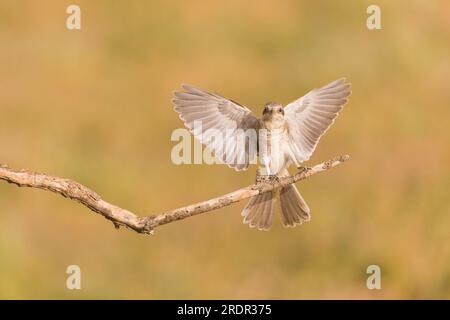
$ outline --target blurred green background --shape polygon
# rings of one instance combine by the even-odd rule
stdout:
[[[260,232],[241,224],[242,203],[158,228],[154,236],[145,236],[121,229],[116,232],[111,223],[80,205],[53,194],[0,183],[0,298],[175,298],[272,298],[276,299],[319,298],[450,298],[450,150],[449,146],[450,92],[450,3],[446,1],[375,1],[382,9],[382,31],[366,29],[367,8],[373,1],[131,1],[1,1],[0,10],[0,162],[15,168],[26,168],[74,179],[94,189],[107,200],[145,216],[217,196],[254,182],[255,167],[240,174],[224,166],[192,165],[176,166],[170,161],[171,132],[183,125],[171,106],[171,94],[183,81],[218,92],[247,106],[259,114],[265,101],[291,102],[311,89],[345,75],[353,84],[353,96],[332,129],[324,136],[309,165],[348,152],[352,160],[340,167],[297,184],[312,210],[312,221],[293,229],[283,229],[277,216],[271,232]],[[65,269],[73,263],[82,267],[82,290],[67,291]],[[66,30],[66,7],[74,2],[81,7],[82,30]],[[382,290],[366,289],[367,265],[380,265],[382,273]]]

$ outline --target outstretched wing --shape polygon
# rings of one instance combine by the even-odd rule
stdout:
[[[338,114],[345,104],[351,92],[351,84],[347,82],[344,77],[318,89],[314,89],[299,99],[289,104],[284,108],[285,114],[285,118],[288,124],[289,134],[289,142],[292,153],[298,163],[308,160],[314,151],[321,137],[333,123]]]
[[[183,84],[182,86],[185,92],[175,92],[173,102],[174,108],[179,114],[185,125],[198,140],[212,150],[217,158],[236,170],[244,170],[248,168],[249,164],[255,157],[257,152],[256,147],[258,120],[252,115],[250,110],[243,106],[229,99],[223,97],[215,93],[211,93],[189,85]],[[249,129],[255,129],[255,137],[248,135],[247,138],[243,137],[242,133]],[[216,138],[218,132],[222,135],[222,141],[218,141]]]

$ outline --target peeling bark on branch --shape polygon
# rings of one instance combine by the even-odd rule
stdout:
[[[118,207],[105,201],[95,192],[77,182],[67,179],[60,178],[41,173],[37,173],[25,170],[14,170],[5,165],[0,165],[0,179],[18,186],[36,188],[47,190],[79,202],[93,211],[102,215],[113,222],[116,228],[123,226],[127,227],[139,233],[152,234],[155,228],[161,225],[180,220],[199,214],[207,212],[224,207],[264,192],[270,191],[276,188],[288,185],[307,178],[317,173],[327,170],[340,164],[349,159],[348,155],[336,157],[328,161],[319,164],[310,168],[302,168],[292,176],[286,177],[270,182],[259,182],[219,197],[155,215],[140,217],[130,211]]]

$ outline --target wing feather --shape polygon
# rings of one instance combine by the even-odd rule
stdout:
[[[239,104],[216,93],[211,93],[184,83],[182,87],[185,91],[174,92],[173,105],[175,110],[183,121],[185,125],[195,137],[213,151],[218,159],[236,170],[244,170],[248,168],[249,164],[256,156],[256,148],[250,148],[249,143],[256,143],[256,141],[248,142],[243,147],[238,142],[238,135],[237,130],[258,129],[258,121],[251,113],[249,109]],[[224,140],[222,144],[218,144],[212,139],[213,134],[206,131],[212,129],[220,131]],[[194,128],[194,122],[201,122],[201,127]]]
[[[345,78],[334,81],[321,88],[312,90],[301,98],[289,104],[284,108],[285,112],[285,118],[288,124],[289,134],[289,141],[290,147],[298,163],[308,160],[314,151],[321,137],[328,129],[332,124],[346,103],[351,92],[351,84],[347,82]]]

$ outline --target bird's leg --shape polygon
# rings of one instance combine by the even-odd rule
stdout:
[[[259,182],[269,183],[272,184],[279,181],[279,177],[275,174],[270,174],[272,175],[260,175],[259,178]]]
[[[291,159],[294,163],[297,168],[300,172],[305,172],[311,169],[310,167],[300,165],[300,163],[298,162],[296,158],[292,152],[293,151],[290,151],[290,155]]]
[[[301,172],[305,172],[311,169],[311,167],[303,166],[299,166],[301,165],[297,166],[298,171]]]
[[[270,160],[267,155],[262,155],[262,159],[261,163],[262,167],[260,167],[257,171],[257,182],[261,182],[273,184],[276,181],[278,181],[278,176],[270,171]]]
[[[272,175],[268,175],[269,182],[273,184],[273,183],[278,182],[279,182],[279,178],[278,175],[274,174],[270,174]]]
[[[279,181],[279,177],[275,174],[271,174],[270,175],[270,171],[267,171],[267,167],[265,168],[266,172],[269,172],[269,174],[263,174],[261,173],[261,169],[258,169],[256,173],[256,183],[271,183],[277,182]]]

